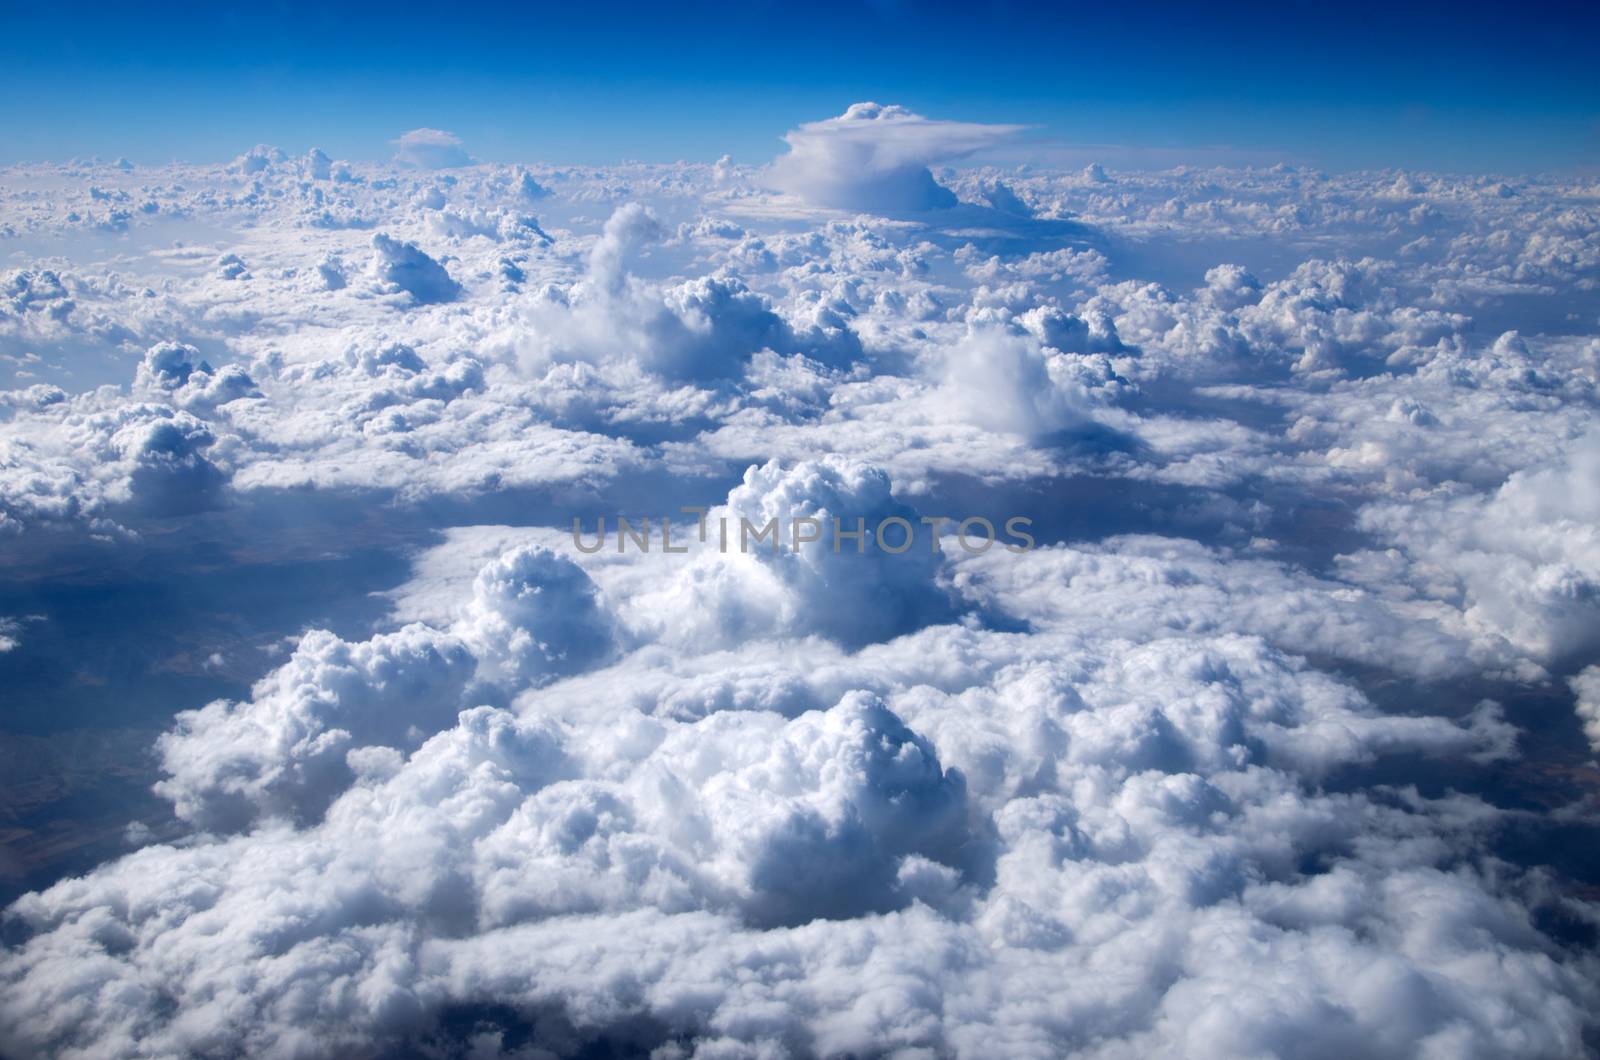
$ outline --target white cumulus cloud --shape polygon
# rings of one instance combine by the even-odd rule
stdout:
[[[817,205],[878,213],[915,212],[956,205],[956,194],[936,182],[928,168],[931,164],[954,160],[1003,142],[1021,130],[1022,126],[982,124],[928,119],[899,106],[866,102],[853,104],[839,117],[804,124],[784,136],[791,150],[773,163],[771,177],[776,186]]]
[[[397,162],[423,169],[442,169],[471,165],[473,161],[463,147],[461,140],[449,132],[425,127],[408,131],[395,140]]]

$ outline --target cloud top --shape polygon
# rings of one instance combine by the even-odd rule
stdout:
[[[924,211],[955,206],[956,194],[935,181],[928,165],[958,159],[1012,138],[1023,126],[972,123],[929,119],[899,106],[864,102],[851,105],[843,115],[802,125],[784,136],[791,150],[772,165],[773,185],[819,206],[886,214]]]
[[[471,165],[473,160],[463,147],[459,138],[446,131],[424,127],[408,131],[394,141],[397,149],[395,157],[397,162],[423,169],[440,169]]]

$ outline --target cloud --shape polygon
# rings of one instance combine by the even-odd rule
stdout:
[[[260,397],[260,393],[246,371],[237,365],[227,365],[219,371],[200,358],[199,350],[187,344],[163,343],[150,348],[136,371],[134,387],[165,398],[182,408],[192,410],[208,409],[241,398]]]
[[[1007,131],[859,107],[799,130],[771,175],[721,163],[459,167],[448,173],[259,149],[223,165],[23,164],[0,179],[0,374],[0,679],[31,712],[0,717],[0,743],[28,761],[5,795],[6,943],[0,950],[0,1055],[335,1055],[1285,1055],[1315,1042],[1347,1056],[1579,1056],[1599,1012],[1581,831],[1593,826],[1572,725],[1595,722],[1595,408],[1600,366],[1594,181],[1566,174],[1499,183],[1444,175],[1215,168],[1102,172],[970,164]],[[1030,514],[1038,548],[970,556],[923,518]],[[740,553],[741,519],[791,532],[796,517],[817,517],[828,537]],[[652,551],[616,550],[616,515],[650,516]],[[571,516],[608,517],[607,548],[578,551]],[[897,555],[872,532],[886,518],[910,524],[914,547]],[[82,729],[91,714],[161,738]],[[832,552],[832,517],[867,534]],[[153,783],[172,814],[128,796]],[[707,507],[706,542],[679,505]]]
[[[1570,679],[1570,686],[1576,698],[1575,709],[1582,723],[1584,732],[1592,749],[1600,753],[1600,666],[1590,666]]]
[[[606,613],[590,578],[571,561],[540,547],[516,549],[481,569],[473,586],[473,602],[460,630],[480,659],[480,674],[510,689],[526,689],[591,667],[611,653],[615,639],[614,620]]]
[[[8,425],[13,429],[0,439],[0,511],[7,515],[0,525],[12,524],[20,531],[29,525],[86,520],[97,531],[113,528],[112,518],[182,516],[219,506],[230,473],[208,457],[218,440],[208,423],[190,412],[155,403],[116,402],[102,409],[92,401],[71,402],[47,398],[32,414]]]
[[[217,702],[179,716],[175,729],[159,746],[167,778],[156,789],[172,801],[179,817],[208,829],[237,830],[259,815],[313,820],[351,780],[351,754],[372,747],[408,746],[454,720],[474,670],[473,657],[457,639],[418,627],[409,628],[352,645],[323,630],[305,634],[289,662],[257,685],[250,703]]]
[[[474,161],[467,153],[458,138],[449,132],[428,128],[418,128],[405,133],[393,142],[397,148],[395,159],[399,163],[421,169],[442,169],[472,165]]]
[[[307,176],[314,180],[330,180],[332,176],[332,159],[318,147],[312,147],[302,159],[302,166]]]
[[[378,232],[372,238],[373,257],[370,270],[373,277],[380,283],[411,296],[414,302],[422,304],[453,301],[460,293],[462,288],[441,265],[414,244],[397,240]]]
[[[478,573],[470,606],[460,622],[444,631],[416,624],[354,644],[323,630],[303,635],[289,661],[256,684],[249,702],[219,701],[178,715],[176,727],[159,744],[165,778],[155,790],[172,801],[179,817],[205,829],[233,831],[265,816],[312,821],[371,763],[387,761],[451,725],[465,706],[545,683],[597,664],[612,650],[612,626],[588,577],[571,562],[540,548],[524,548],[501,556]]]
[[[747,469],[741,484],[705,515],[705,541],[695,533],[696,555],[661,585],[650,587],[623,616],[653,638],[675,643],[733,646],[752,636],[824,636],[851,647],[886,639],[952,615],[948,593],[936,582],[939,565],[931,532],[917,511],[895,499],[883,470],[842,458],[826,457],[785,467],[776,461]],[[864,531],[859,540],[834,536],[835,519],[844,532]],[[777,530],[760,542],[753,537],[776,522]],[[885,528],[882,542],[877,529],[890,519],[899,521]],[[797,531],[800,518],[816,521]]]
[[[667,234],[653,213],[637,203],[625,203],[614,211],[590,249],[585,281],[570,288],[547,288],[532,311],[537,333],[521,341],[524,361],[531,370],[545,370],[551,362],[575,358],[613,362],[625,358],[638,367],[671,380],[717,381],[741,374],[750,356],[764,349],[789,354],[803,352],[830,363],[847,363],[860,353],[860,342],[842,321],[797,326],[774,312],[769,303],[735,275],[712,275],[662,284],[644,282],[629,271],[629,260]]]
[[[985,429],[1037,439],[1089,421],[1091,401],[1086,391],[1072,379],[1062,357],[1047,357],[1035,341],[991,327],[974,329],[963,343],[949,353],[943,397],[961,417]]]
[[[1559,665],[1571,659],[1585,659],[1600,646],[1600,535],[1596,529],[1600,516],[1600,432],[1591,431],[1567,444],[1555,459],[1514,472],[1493,494],[1444,497],[1408,504],[1391,501],[1375,503],[1362,513],[1368,529],[1400,547],[1397,566],[1426,592],[1458,606],[1466,622],[1484,637],[1502,640],[1537,663]]]
[[[240,745],[184,729],[200,745],[345,750],[326,811],[303,823],[144,849],[14,905],[18,943],[0,956],[6,1049],[177,1052],[245,1046],[265,1054],[377,1048],[439,1035],[462,1004],[487,1005],[482,1033],[512,1033],[555,1052],[618,1037],[736,1050],[865,1051],[888,1044],[941,1051],[1052,1055],[1092,1042],[1108,1057],[1180,1048],[1220,1057],[1306,1035],[1333,1036],[1366,1052],[1414,1052],[1436,1041],[1512,1054],[1557,1055],[1574,1047],[1593,989],[1461,855],[1477,847],[1497,812],[1469,798],[1330,792],[1303,782],[1299,767],[1430,745],[1451,725],[1391,726],[1346,686],[1244,637],[1176,634],[1142,646],[1043,624],[1026,636],[945,624],[852,655],[818,640],[693,657],[650,651],[525,696],[511,709],[469,706],[449,721],[438,710],[441,638],[415,626],[354,649],[317,634],[257,693],[329,710],[339,688],[338,728],[253,729]],[[1404,1019],[1383,998],[1407,986]],[[419,721],[437,732],[404,736]]]
[[[246,176],[259,174],[268,170],[274,165],[287,161],[288,157],[280,148],[259,144],[234,160],[233,167]]]
[[[955,206],[956,195],[935,181],[928,165],[957,159],[1008,140],[1023,127],[930,120],[898,106],[856,102],[838,117],[807,123],[785,135],[791,150],[772,164],[771,178],[775,186],[816,205],[885,214],[922,211]]]

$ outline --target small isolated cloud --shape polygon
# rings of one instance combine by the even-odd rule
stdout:
[[[1576,697],[1575,708],[1591,748],[1600,753],[1600,665],[1586,667],[1581,673],[1570,679],[1569,684]]]
[[[927,168],[930,164],[957,159],[1007,140],[1024,127],[1016,125],[997,125],[931,120],[897,105],[885,106],[869,102],[853,104],[839,117],[805,124],[785,136],[791,151],[774,162],[771,172],[774,185],[818,205],[879,213],[927,210],[955,206],[955,194],[936,182]]]
[[[395,158],[397,162],[425,169],[436,169],[472,165],[473,160],[464,149],[459,138],[446,131],[428,128],[418,128],[405,133],[393,142],[397,148]]]

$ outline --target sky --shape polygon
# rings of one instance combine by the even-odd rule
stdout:
[[[0,163],[117,154],[142,163],[225,160],[257,141],[298,152],[317,145],[337,157],[381,160],[395,136],[416,126],[451,130],[482,160],[600,164],[627,159],[768,161],[780,148],[775,132],[868,98],[959,120],[1022,123],[1033,127],[1018,160],[1073,162],[1084,153],[1123,165],[1291,161],[1337,170],[1399,166],[1474,172],[1518,172],[1600,164],[1600,83],[1591,58],[1600,15],[1579,5],[1319,5],[1315,4],[1167,5],[824,3],[513,5],[467,22],[434,5],[187,4],[47,5],[6,3],[0,55]]]

